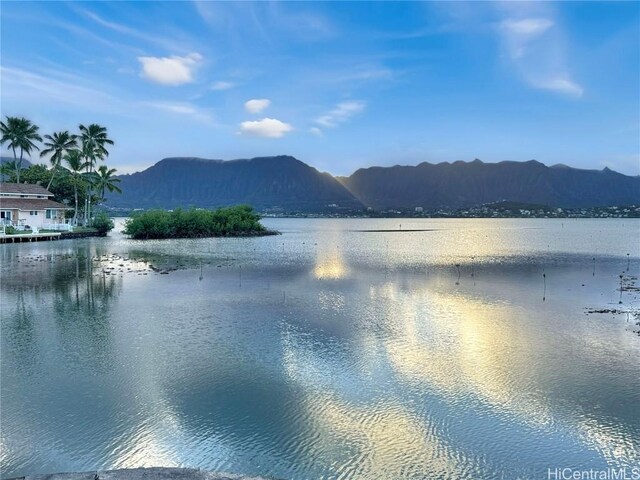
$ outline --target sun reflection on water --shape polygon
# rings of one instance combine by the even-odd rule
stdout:
[[[325,251],[318,254],[316,258],[316,263],[313,271],[313,275],[316,279],[323,280],[337,280],[345,278],[349,273],[349,269],[338,249],[334,251]]]

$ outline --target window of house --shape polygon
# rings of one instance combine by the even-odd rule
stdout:
[[[33,216],[37,216],[38,214],[38,212],[36,211],[30,211],[30,215]]]
[[[52,210],[50,209],[46,209],[46,217],[47,219],[51,219],[52,217]]]

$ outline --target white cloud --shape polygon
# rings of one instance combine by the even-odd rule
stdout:
[[[525,82],[534,88],[546,90],[559,94],[576,98],[581,97],[584,92],[583,87],[571,77],[567,63],[561,27],[555,20],[553,12],[547,8],[543,15],[527,16],[522,16],[522,12],[515,11],[515,16],[507,18],[500,23],[498,30],[508,58],[512,65]]]
[[[366,105],[364,102],[358,101],[349,101],[338,104],[335,108],[319,117],[314,121],[322,126],[331,128],[336,127],[340,124],[345,122],[355,115],[361,112],[365,109]]]
[[[232,88],[235,87],[235,84],[231,82],[225,81],[218,81],[213,83],[210,87],[211,90],[218,91],[227,90]]]
[[[271,103],[271,101],[267,99],[251,99],[244,104],[246,111],[250,113],[255,114],[259,113],[266,109]]]
[[[279,120],[271,118],[263,118],[262,120],[256,121],[245,121],[240,124],[240,131],[237,133],[244,135],[271,138],[279,138],[293,130],[292,126]]]
[[[323,136],[323,133],[321,129],[317,127],[311,127],[309,130],[310,133],[314,135],[319,137]]]
[[[156,83],[171,86],[176,86],[193,82],[193,75],[196,68],[202,61],[203,57],[198,53],[191,53],[183,57],[178,56],[164,57],[137,57],[142,65],[142,76]]]

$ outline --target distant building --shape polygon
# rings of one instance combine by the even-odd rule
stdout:
[[[423,213],[424,210],[423,207],[415,207],[415,213]]]
[[[32,227],[43,228],[49,225],[57,225],[66,223],[64,213],[68,207],[52,200],[53,194],[40,185],[0,182],[0,223],[12,226],[19,227],[28,225]]]

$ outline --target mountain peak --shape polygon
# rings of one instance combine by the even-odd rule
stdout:
[[[175,164],[188,162],[191,163],[207,163],[228,164],[238,162],[289,162],[304,163],[294,157],[289,155],[279,155],[273,156],[256,157],[244,159],[223,160],[219,159],[210,159],[199,157],[168,157],[161,160],[154,165],[154,166]]]
[[[115,207],[132,208],[170,208],[194,206],[209,208],[247,203],[258,209],[273,209],[290,212],[315,212],[363,208],[362,204],[340,183],[332,176],[320,172],[290,155],[279,155],[225,161],[204,159],[196,157],[170,157],[139,173],[119,177],[121,181],[122,195],[109,195],[109,203]]]

